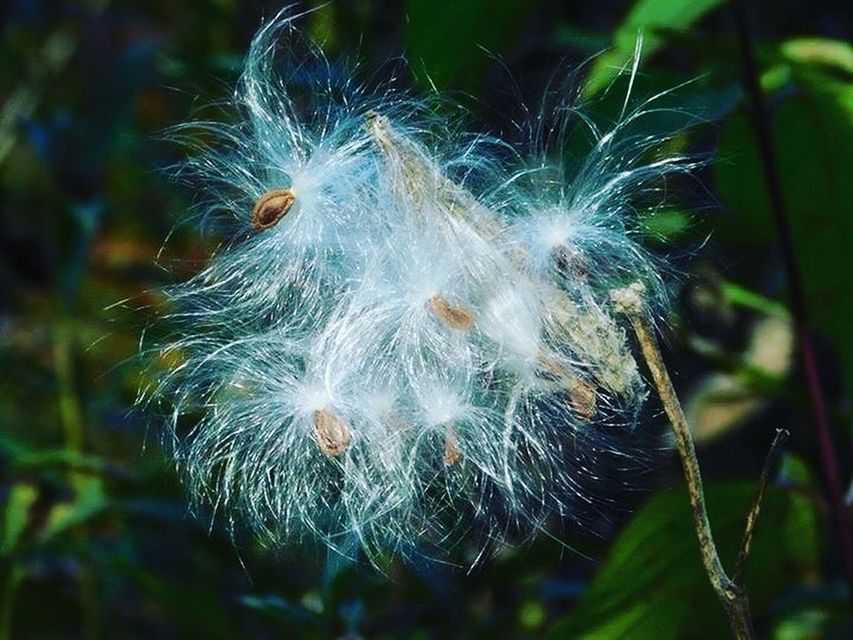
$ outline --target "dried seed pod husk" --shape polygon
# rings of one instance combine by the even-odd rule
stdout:
[[[588,301],[584,304],[576,304],[568,296],[561,294],[553,297],[549,312],[555,329],[565,336],[565,342],[576,346],[580,357],[592,365],[592,373],[598,384],[614,394],[626,398],[631,398],[642,386],[640,374],[624,330],[613,317],[592,301]]]
[[[497,215],[479,202],[470,192],[447,177],[441,167],[424,152],[418,145],[396,131],[386,117],[372,110],[366,116],[366,127],[381,152],[387,166],[391,172],[401,178],[397,183],[397,198],[414,205],[413,209],[419,211],[435,210],[422,205],[427,202],[439,203],[439,209],[447,212],[449,216],[463,222],[485,239],[496,239],[502,234],[503,228]]]
[[[419,205],[425,201],[441,203],[450,215],[466,223],[487,242],[498,242],[504,231],[497,214],[481,204],[470,192],[447,177],[441,168],[414,143],[394,129],[387,117],[371,111],[366,117],[366,126],[392,172],[400,177],[398,198]],[[555,286],[546,287],[549,300],[549,316],[558,332],[562,334],[566,343],[577,345],[581,357],[592,365],[592,372],[598,385],[619,396],[631,398],[642,385],[637,367],[623,329],[593,301],[586,300],[576,303],[566,292]],[[440,319],[453,328],[468,330],[473,325],[474,315],[467,310],[450,306],[439,296],[430,300],[430,304]],[[582,255],[575,248],[563,247],[557,255],[564,269],[570,269],[575,277],[585,277],[585,270],[589,268]],[[520,267],[527,260],[523,253],[507,254],[512,263]],[[418,210],[436,211],[431,207],[414,206]]]
[[[597,398],[597,393],[593,385],[577,377],[570,385],[568,389],[570,407],[575,416],[585,422],[590,422],[594,417],[596,412]]]
[[[328,456],[337,456],[343,452],[351,441],[350,431],[345,421],[338,415],[327,409],[314,411],[313,420],[317,443],[321,451]]]
[[[270,228],[276,225],[290,210],[295,202],[295,195],[291,189],[287,188],[269,190],[261,196],[256,202],[253,208],[251,218],[251,224],[255,230],[262,230]]]

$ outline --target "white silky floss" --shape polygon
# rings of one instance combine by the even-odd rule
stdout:
[[[514,530],[538,531],[549,514],[581,521],[579,504],[594,505],[598,455],[629,455],[619,441],[630,430],[645,391],[625,336],[608,305],[609,289],[640,279],[654,302],[664,290],[658,266],[642,248],[637,204],[657,195],[666,176],[690,171],[695,164],[683,157],[647,160],[666,138],[630,134],[631,125],[656,109],[650,102],[629,111],[606,133],[590,127],[596,145],[569,179],[561,168],[559,138],[530,158],[490,136],[461,134],[413,98],[386,86],[370,92],[347,81],[295,31],[292,19],[282,15],[263,27],[254,39],[234,101],[238,118],[230,124],[207,122],[182,125],[176,132],[193,154],[179,174],[205,191],[198,215],[231,227],[232,237],[199,275],[169,290],[174,339],[159,346],[160,362],[172,363],[145,397],[167,408],[176,459],[197,504],[210,504],[234,527],[253,529],[275,546],[314,538],[345,554],[357,543],[374,562],[388,552],[413,557],[443,551],[477,528],[484,543]],[[566,107],[555,109],[557,120],[572,115]]]

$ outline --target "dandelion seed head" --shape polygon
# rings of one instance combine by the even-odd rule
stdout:
[[[468,134],[394,86],[360,87],[302,38],[286,12],[261,29],[249,49],[230,124],[207,122],[180,126],[174,134],[190,147],[191,157],[177,175],[203,188],[192,218],[211,226],[227,240],[198,275],[168,290],[174,335],[157,349],[165,369],[145,396],[164,406],[175,457],[196,506],[208,505],[232,527],[253,530],[274,546],[315,539],[344,555],[359,547],[373,561],[390,552],[410,557],[442,552],[476,527],[483,531],[482,545],[516,532],[538,532],[551,515],[582,525],[588,513],[603,510],[594,493],[608,473],[606,458],[630,459],[635,453],[627,441],[646,390],[608,292],[620,283],[643,281],[652,303],[666,299],[659,265],[644,248],[636,214],[668,175],[688,172],[691,160],[648,155],[661,138],[636,136],[630,126],[650,108],[641,104],[606,131],[593,130],[594,147],[571,175],[559,167],[546,143],[532,145],[529,153],[487,134]]]

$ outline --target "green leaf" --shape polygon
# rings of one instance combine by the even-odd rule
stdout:
[[[640,222],[644,232],[654,238],[664,241],[672,241],[687,231],[690,225],[690,216],[683,211],[670,209],[666,210],[656,211],[642,216]]]
[[[778,473],[780,480],[789,484],[792,484],[811,487],[815,487],[815,479],[812,471],[803,459],[788,452],[786,452],[782,457]]]
[[[853,255],[848,246],[853,233],[853,183],[849,178],[853,171],[853,84],[839,80],[811,64],[794,64],[791,70],[795,93],[774,110],[771,125],[775,155],[792,230],[795,250],[813,323],[836,341],[844,368],[849,391],[853,391],[853,334],[849,330],[853,301],[848,293],[853,287]],[[714,174],[721,199],[731,212],[729,220],[718,227],[720,237],[741,247],[775,242],[770,206],[756,138],[745,112],[728,120],[722,131]]]
[[[45,450],[23,453],[16,458],[12,467],[12,471],[19,474],[24,472],[54,467],[63,467],[93,473],[102,473],[106,466],[104,460],[96,456],[82,453],[67,449],[45,449]]]
[[[133,566],[128,563],[123,563],[118,566],[119,571],[125,574],[147,595],[166,611],[171,622],[184,631],[184,635],[216,639],[231,639],[241,637],[240,633],[229,614],[222,596],[214,584],[197,582],[183,582],[177,583],[173,580],[165,580],[155,573]]]
[[[723,282],[721,287],[724,300],[730,304],[761,312],[769,316],[788,319],[790,316],[786,307],[782,304],[774,300],[768,298],[754,291],[750,290],[732,282]]]
[[[777,625],[773,635],[774,640],[810,640],[823,637],[827,620],[830,616],[824,611],[813,609],[809,609],[802,611],[797,611],[786,617]]]
[[[786,41],[779,46],[782,57],[793,63],[811,65],[820,65],[841,71],[848,74],[853,74],[853,45],[847,42],[813,37],[804,37]]]
[[[622,638],[662,640],[686,636],[707,637],[725,637],[728,632],[723,610],[709,584],[701,562],[686,491],[665,491],[654,497],[635,516],[615,542],[610,554],[576,608],[556,623],[547,636],[551,640],[566,638],[594,638],[598,640]],[[754,612],[760,612],[771,597],[778,594],[817,562],[819,532],[816,506],[809,500],[778,489],[771,489],[765,498],[747,571],[747,583]],[[744,523],[755,489],[755,484],[738,482],[710,485],[705,488],[710,517],[718,547],[725,564],[730,567],[736,553]],[[783,531],[786,542],[779,541]]]
[[[40,534],[41,540],[47,540],[70,528],[80,524],[100,514],[107,505],[107,499],[104,493],[100,478],[79,475],[75,484],[75,495],[73,501],[57,503],[51,510]]]
[[[501,53],[516,40],[527,16],[537,3],[526,0],[468,0],[464,2],[453,0],[407,0],[406,7],[405,40],[408,53],[419,84],[427,88],[433,86],[441,89],[454,86],[470,89],[476,88],[493,56]]]
[[[15,549],[21,536],[29,523],[29,510],[38,497],[38,490],[35,485],[28,483],[19,483],[12,486],[7,497],[5,509],[2,545],[0,545],[0,555],[8,555]]]
[[[667,32],[685,32],[696,22],[723,2],[723,0],[695,0],[687,3],[682,0],[637,0],[625,19],[615,33],[613,48],[595,60],[586,81],[583,92],[587,96],[592,96],[608,85],[630,60],[634,52],[638,34],[643,33],[643,56],[651,55],[665,44]]]
[[[244,595],[239,598],[240,604],[252,610],[260,612],[277,622],[280,626],[293,628],[294,631],[299,630],[304,634],[309,628],[316,629],[322,628],[322,616],[318,613],[298,604],[291,602],[285,598],[275,595],[260,596],[252,595]]]

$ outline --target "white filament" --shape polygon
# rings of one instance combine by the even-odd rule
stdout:
[[[168,407],[177,460],[195,498],[227,513],[231,524],[251,527],[278,545],[311,536],[344,553],[356,539],[372,559],[385,552],[415,554],[426,548],[448,546],[474,523],[492,537],[517,528],[537,529],[549,513],[581,519],[577,504],[593,502],[588,490],[599,481],[596,458],[605,451],[620,453],[620,435],[630,428],[644,389],[621,328],[613,318],[606,297],[610,287],[641,279],[652,292],[662,290],[657,268],[635,239],[637,200],[653,195],[666,175],[690,169],[684,158],[646,160],[661,138],[630,136],[629,124],[647,112],[641,105],[602,135],[570,181],[549,157],[527,157],[489,136],[459,135],[412,99],[385,87],[372,92],[350,84],[298,35],[288,17],[280,17],[261,29],[253,42],[235,100],[240,118],[234,124],[196,123],[178,131],[193,149],[185,174],[202,178],[208,194],[204,214],[230,224],[232,240],[199,275],[170,290],[176,336],[159,349],[168,371],[148,395]],[[292,188],[297,203],[274,227],[256,232],[250,225],[249,212],[263,192],[283,188]],[[343,421],[351,438],[336,456],[318,446],[317,412]],[[199,131],[216,143],[197,143]]]

